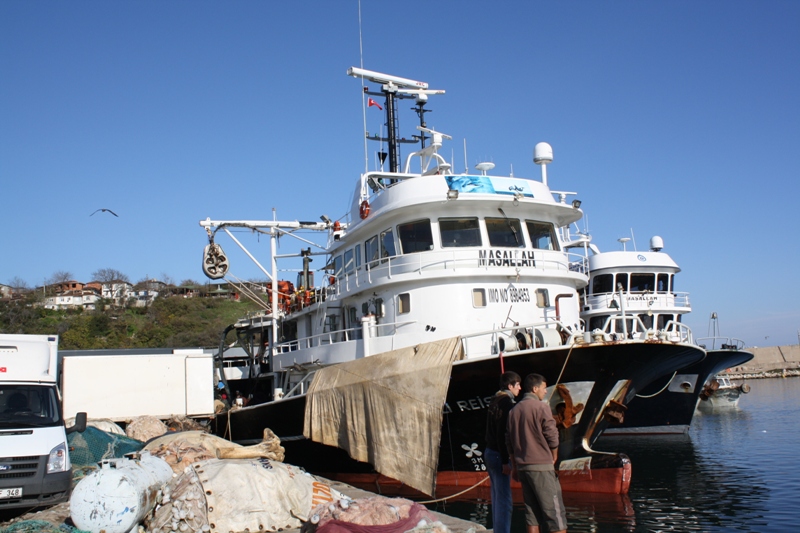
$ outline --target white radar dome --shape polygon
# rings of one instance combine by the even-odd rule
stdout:
[[[664,246],[663,239],[659,236],[655,236],[650,239],[650,249],[653,251],[657,252],[662,250]]]
[[[541,142],[536,144],[534,148],[534,157],[533,159],[535,164],[547,164],[553,162],[553,151],[552,146],[545,142]]]

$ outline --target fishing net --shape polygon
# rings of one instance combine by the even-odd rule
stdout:
[[[68,435],[69,456],[75,470],[80,471],[87,467],[93,467],[99,462],[106,459],[122,457],[126,454],[136,452],[142,449],[144,443],[123,435],[109,433],[93,427],[87,427],[83,433],[73,432]]]
[[[49,522],[41,520],[23,520],[25,521],[16,522],[6,527],[0,529],[0,533],[89,533],[68,525],[64,524],[57,526]]]

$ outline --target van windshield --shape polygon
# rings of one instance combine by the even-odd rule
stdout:
[[[0,385],[0,429],[7,428],[34,427],[45,427],[59,425],[63,423],[61,416],[55,387],[43,385]]]

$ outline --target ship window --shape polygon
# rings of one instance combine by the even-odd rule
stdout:
[[[496,247],[524,247],[524,241],[521,230],[521,225],[519,219],[499,218],[486,218],[485,220],[487,231],[489,237],[490,245]]]
[[[392,231],[391,229],[387,229],[380,234],[380,252],[381,262],[383,263],[388,261],[388,258],[393,257],[396,255],[395,245]]]
[[[628,273],[620,273],[616,275],[616,282],[613,290],[617,290],[628,291]],[[621,284],[621,289],[619,288]]]
[[[398,314],[404,314],[410,312],[410,293],[405,293],[398,296]]]
[[[355,267],[354,258],[354,253],[353,249],[345,250],[344,257],[344,269],[345,273],[349,273],[353,271]]]
[[[648,314],[640,314],[638,316],[642,323],[644,324],[645,328],[650,329],[653,327],[653,316]]]
[[[486,307],[487,303],[486,302],[486,296],[485,289],[473,289],[472,292],[473,307]]]
[[[653,292],[655,285],[655,274],[647,273],[639,273],[637,274],[631,274],[630,279],[630,292]]]
[[[608,317],[605,314],[600,316],[595,316],[590,319],[589,328],[590,332],[596,329],[604,330],[603,329],[605,322]]]
[[[439,225],[442,247],[460,247],[481,246],[482,243],[479,226],[479,222],[477,218],[460,218],[454,219],[439,219]]]
[[[334,273],[334,275],[338,277],[341,276],[342,272],[343,264],[343,260],[341,255],[334,257],[333,267]]]
[[[600,274],[602,275],[597,275],[593,278],[592,287],[592,294],[596,295],[599,294],[603,294],[613,292],[613,274]]]
[[[378,239],[377,235],[367,240],[364,244],[365,252],[365,262],[368,268],[374,267],[377,263],[379,256],[379,252]]]
[[[557,250],[559,249],[557,240],[555,234],[554,224],[527,220],[526,224],[533,249],[552,250]]]
[[[661,314],[659,315],[658,316],[657,325],[657,329],[661,330],[665,328],[666,325],[669,321],[674,320],[674,315],[670,314]]]
[[[669,290],[670,292],[674,292],[675,290],[675,276],[671,274],[669,276]]]
[[[550,307],[549,294],[548,289],[541,288],[535,290],[537,307],[542,308]]]
[[[661,273],[657,275],[657,292],[667,292],[670,290],[669,285],[669,275],[667,274]]]
[[[429,218],[400,225],[397,228],[402,253],[405,254],[433,250],[433,242]]]
[[[361,264],[362,264],[361,249],[361,245],[357,244],[354,248],[355,265],[356,269],[360,268]]]

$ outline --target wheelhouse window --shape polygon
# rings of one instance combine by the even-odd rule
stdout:
[[[446,219],[439,219],[439,225],[441,241],[444,248],[451,247],[464,247],[481,246],[482,243],[478,218],[450,218]]]
[[[525,246],[519,219],[511,219],[505,218],[486,218],[485,221],[488,235],[491,247],[503,247],[520,248]]]
[[[670,292],[670,275],[665,273],[661,273],[657,275],[657,292]]]
[[[614,287],[615,291],[616,290],[628,291],[628,273],[620,273],[616,275],[616,281]],[[621,285],[621,290],[620,288]]]
[[[553,224],[549,223],[527,220],[526,224],[529,236],[534,249],[549,250],[559,250],[558,242],[555,233],[555,229]]]
[[[345,250],[344,257],[344,269],[345,273],[351,273],[355,268],[354,253],[353,249]]]
[[[594,277],[592,283],[592,294],[596,295],[599,294],[604,294],[613,292],[613,274],[602,274]]]
[[[361,244],[357,244],[354,248],[355,265],[356,269],[360,268],[362,263],[361,248]]]
[[[651,273],[635,273],[630,275],[630,292],[653,292],[655,289],[655,274]]]
[[[389,257],[394,257],[396,254],[395,244],[392,229],[388,229],[380,233],[380,251],[381,263],[387,262]]]
[[[376,265],[379,258],[379,253],[378,236],[376,235],[367,240],[364,244],[365,254],[365,262],[368,268],[370,268]]]
[[[335,277],[339,277],[342,275],[343,269],[343,259],[341,255],[334,257],[333,268]]]
[[[433,244],[430,221],[429,218],[400,225],[397,228],[402,253],[406,254],[418,252],[428,251],[433,249]]]

